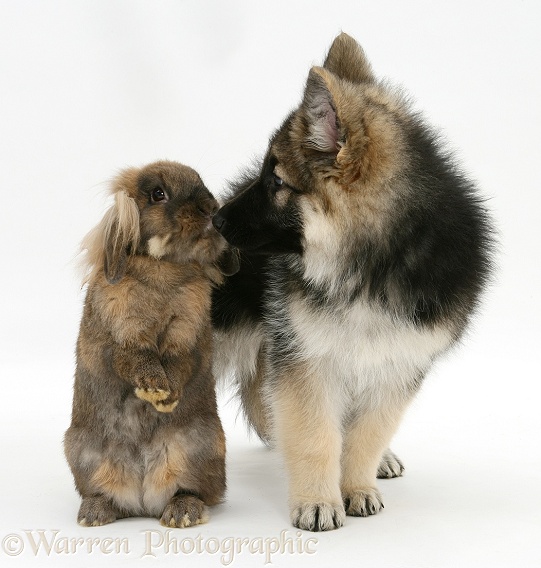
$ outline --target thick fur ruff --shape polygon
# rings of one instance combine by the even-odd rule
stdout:
[[[214,224],[231,244],[241,250],[241,270],[213,294],[213,319],[218,340],[216,367],[219,372],[234,371],[247,419],[264,440],[277,445],[283,454],[290,481],[290,512],[294,525],[308,530],[326,530],[342,526],[346,514],[362,517],[377,512],[383,504],[375,485],[376,476],[389,477],[402,474],[402,464],[387,448],[404,412],[434,360],[459,340],[476,308],[491,271],[492,232],[487,212],[473,185],[441,147],[437,136],[398,92],[376,79],[359,44],[343,33],[334,41],[323,66],[310,70],[302,102],[273,135],[262,165],[235,183],[222,209],[214,216]]]
[[[173,162],[159,162],[140,169],[133,168],[122,172],[111,186],[115,201],[97,228],[85,238],[88,286],[78,340],[72,419],[65,436],[65,453],[82,500],[77,522],[86,526],[101,525],[126,516],[157,516],[167,527],[185,527],[206,521],[206,506],[221,502],[225,491],[225,438],[217,412],[212,363],[211,290],[214,283],[222,281],[222,273],[235,270],[236,258],[211,225],[211,217],[219,206],[194,170]]]

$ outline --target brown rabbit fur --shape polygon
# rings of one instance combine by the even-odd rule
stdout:
[[[164,526],[183,527],[205,522],[207,515],[206,506],[220,503],[225,493],[225,438],[217,410],[214,379],[211,370],[212,348],[210,305],[212,285],[237,269],[236,257],[210,223],[218,205],[195,171],[178,163],[161,161],[142,168],[127,169],[118,176],[111,187],[115,201],[100,224],[82,241],[86,254],[88,287],[78,340],[72,419],[64,439],[65,453],[82,500],[77,521],[84,526],[99,526],[127,516],[156,516]]]

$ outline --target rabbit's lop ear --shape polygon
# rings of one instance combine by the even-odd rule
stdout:
[[[115,202],[109,211],[110,215],[104,231],[104,273],[109,283],[114,284],[120,281],[125,273],[128,255],[134,253],[138,245],[140,236],[139,211],[134,199],[129,196],[123,189],[115,193]]]
[[[113,226],[105,241],[104,256],[104,271],[107,281],[111,284],[115,284],[121,280],[125,273],[127,258],[127,248],[122,246],[122,242],[118,235],[118,228]]]
[[[221,254],[217,262],[217,266],[220,271],[226,276],[230,276],[238,272],[240,268],[240,262],[238,249],[228,246],[227,246]]]
[[[112,183],[111,192],[114,198],[113,204],[107,211],[99,224],[86,235],[81,244],[82,257],[80,263],[83,274],[83,285],[87,284],[103,269],[106,279],[113,284],[118,282],[124,275],[126,268],[128,256],[135,253],[139,245],[140,235],[140,222],[139,209],[135,201],[128,193],[129,188],[134,186],[138,170],[131,168],[123,171]]]

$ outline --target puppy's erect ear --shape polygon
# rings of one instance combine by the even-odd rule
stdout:
[[[309,147],[322,152],[331,153],[338,153],[342,136],[341,128],[332,91],[335,90],[333,76],[323,68],[313,67],[310,71],[305,90],[302,106],[306,115],[309,131],[304,143]]]
[[[355,83],[374,82],[375,78],[371,66],[366,57],[362,48],[352,37],[344,33],[336,37],[326,57],[323,67],[336,75],[340,78]]]
[[[104,232],[104,270],[107,280],[112,284],[117,283],[124,275],[126,268],[128,254],[134,252],[138,245],[140,236],[139,211],[134,199],[122,190],[115,192],[115,204],[110,208],[109,217]]]

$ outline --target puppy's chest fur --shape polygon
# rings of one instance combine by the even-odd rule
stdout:
[[[300,293],[275,298],[274,307],[280,302],[282,307],[276,310],[276,316],[268,320],[273,337],[280,337],[279,342],[288,347],[289,355],[307,364],[319,381],[328,382],[330,389],[338,388],[354,399],[360,398],[390,396],[409,393],[418,387],[419,382],[435,357],[447,349],[453,342],[452,334],[446,328],[436,326],[426,327],[420,326],[397,316],[374,303],[362,298],[351,302],[328,301],[321,306],[315,305]]]

